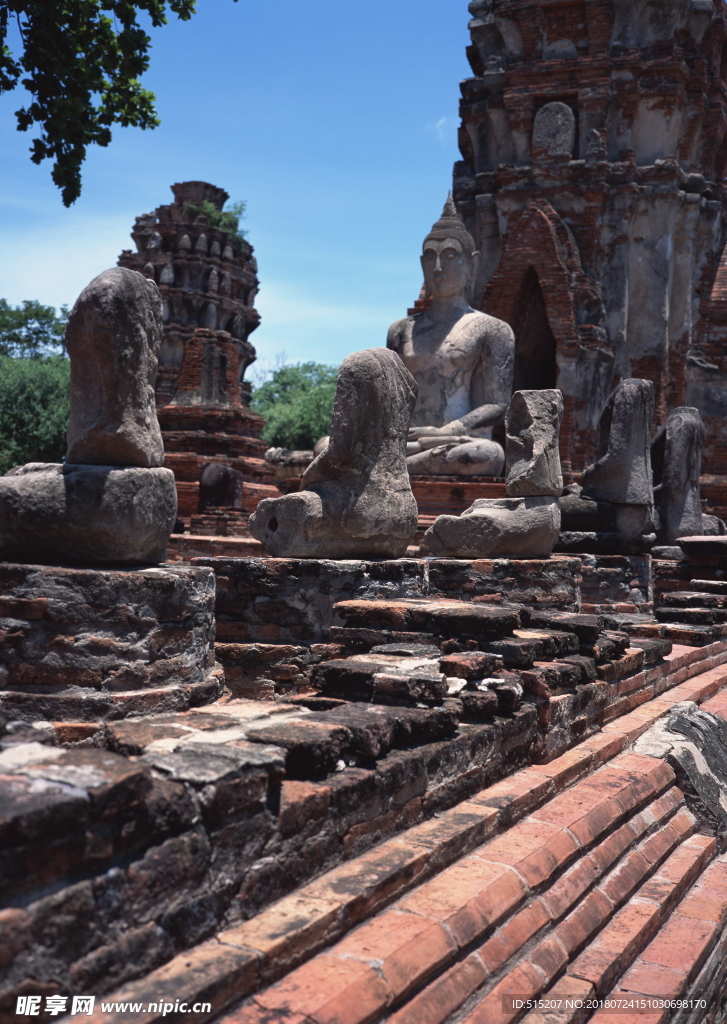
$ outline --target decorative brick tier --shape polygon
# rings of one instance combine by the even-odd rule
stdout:
[[[479,477],[466,478],[460,477],[444,477],[410,476],[411,487],[418,506],[420,516],[435,517],[439,515],[458,515],[473,504],[475,500],[489,498],[506,498],[504,479]]]
[[[243,476],[243,508],[250,515],[262,498],[279,496],[279,492],[273,483],[273,470],[263,457],[266,445],[258,436],[263,424],[262,418],[248,409],[228,410],[212,410],[206,406],[164,406],[157,410],[163,433],[165,448],[165,466],[174,472],[177,483],[179,517],[189,525],[191,517],[197,514],[199,501],[199,479],[203,466],[209,462],[218,462],[239,470]]]
[[[0,568],[0,711],[7,719],[96,722],[165,711],[181,711],[213,700],[221,693],[222,674],[214,660],[214,575],[203,567],[165,567],[131,570],[81,569],[1,563]]]

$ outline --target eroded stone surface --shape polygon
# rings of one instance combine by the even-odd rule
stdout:
[[[557,498],[543,496],[497,499],[480,499],[460,516],[440,516],[426,532],[422,543],[427,550],[438,556],[474,558],[481,557],[544,558],[549,556],[558,538],[560,526],[560,511]]]
[[[651,446],[657,538],[660,544],[671,545],[681,536],[703,534],[703,524],[699,485],[705,430],[698,409],[683,407],[672,411],[667,421],[656,434]]]
[[[326,558],[372,557],[395,558],[404,554],[417,525],[417,506],[410,487],[406,464],[406,435],[417,392],[416,383],[396,354],[385,349],[371,349],[348,356],[341,365],[337,384],[329,447],[305,470],[300,493],[262,501],[249,522],[250,531],[275,557]]]
[[[174,475],[169,469],[129,467],[31,463],[17,470],[13,475],[0,478],[0,559],[16,561],[75,564],[155,564],[165,560],[167,543],[175,521],[177,505]]]
[[[558,445],[563,409],[562,394],[558,390],[520,391],[513,394],[505,421],[507,444],[506,448],[508,469],[506,484],[508,496],[560,496],[563,484]]]
[[[162,302],[157,286],[140,273],[123,268],[112,268],[97,276],[82,292],[71,311],[66,332],[66,343],[71,361],[71,405],[66,463],[77,464],[158,467],[163,464],[163,444],[156,413],[154,390],[157,368],[157,359],[162,338]]]
[[[220,673],[210,679],[214,664],[214,575],[204,567],[171,567],[134,570],[78,569],[4,563],[0,565],[0,623],[5,640],[0,651],[0,711],[6,716],[26,720],[97,721],[139,714],[179,710],[214,699],[220,692]]]

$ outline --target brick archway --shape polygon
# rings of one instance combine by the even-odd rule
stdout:
[[[603,305],[599,285],[584,272],[577,244],[570,229],[547,201],[539,200],[528,205],[506,235],[501,260],[481,299],[480,308],[510,324],[516,336],[516,366],[521,365],[519,386],[559,387],[564,397],[564,416],[561,431],[561,454],[564,470],[570,473],[582,470],[593,457],[598,420],[611,386],[613,352],[606,335]]]

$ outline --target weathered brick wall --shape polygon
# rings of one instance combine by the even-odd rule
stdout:
[[[440,871],[487,837],[492,827],[505,832],[523,815],[620,750],[677,700],[702,699],[725,683],[724,669],[698,676],[727,658],[723,643],[700,651],[682,648],[634,672],[632,654],[593,658],[601,667],[621,665],[615,676],[548,696],[547,663],[518,671],[529,703],[505,708],[513,671],[505,669],[497,712],[486,722],[473,721],[459,697],[425,709],[310,697],[327,710],[306,711],[304,706],[235,701],[181,714],[105,724],[91,739],[95,746],[61,749],[55,738],[71,739],[72,727],[34,727],[0,736],[0,764],[7,798],[1,823],[0,888],[3,955],[0,965],[1,1020],[14,1021],[17,994],[90,993],[100,996],[167,963],[175,1000],[200,987],[215,992],[214,1013],[235,993],[246,994],[261,977],[277,976],[290,962],[286,940],[308,908],[305,895],[321,872],[336,871],[336,893],[316,902],[326,921],[301,936],[295,957],[310,957],[322,937],[336,937],[376,907]],[[254,931],[257,912],[301,884],[305,889],[291,898],[299,909],[261,955],[249,934],[241,954],[213,937],[224,927]],[[539,629],[539,644],[562,644],[570,625],[581,645],[601,627],[595,617],[565,616],[559,630]],[[478,823],[467,801],[534,758],[542,764],[481,793],[489,820]],[[436,658],[461,685],[482,654]],[[604,731],[558,761],[556,755],[609,720]],[[169,983],[152,974],[148,998],[167,998]],[[649,708],[648,701],[681,683],[681,687]],[[639,784],[639,804],[653,796]],[[601,814],[599,829],[612,826]]]
[[[164,710],[181,710],[216,699],[221,690],[221,673],[214,670],[214,575],[205,567],[169,567],[133,570],[79,569],[0,563],[0,711],[5,717],[38,720],[95,722]]]
[[[546,560],[523,560],[405,559],[366,562],[357,560],[195,558],[192,564],[213,568],[217,581],[216,612],[218,642],[306,643],[325,642],[335,621],[334,604],[345,599],[384,599],[445,596],[473,602],[493,597],[544,607],[575,611],[580,606],[580,559],[566,556],[554,556]]]

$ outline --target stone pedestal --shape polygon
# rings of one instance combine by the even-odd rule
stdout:
[[[222,690],[222,671],[214,663],[214,616],[215,578],[211,570],[201,567],[165,567],[128,570],[87,569],[5,563],[0,565],[0,714],[9,719],[89,722],[108,721],[129,716],[183,711],[215,700]]]
[[[175,521],[177,506],[173,474],[168,469],[114,466],[31,463],[0,479],[0,559],[22,562],[62,563],[74,565],[156,565],[165,559],[167,542]]]

